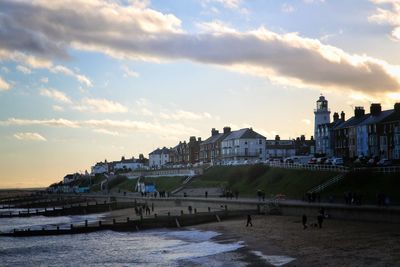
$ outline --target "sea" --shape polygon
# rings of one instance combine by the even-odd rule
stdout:
[[[85,234],[32,237],[0,237],[0,266],[208,266],[250,266],[248,261],[241,251],[247,246],[244,242],[235,240],[224,240],[220,238],[222,234],[212,231],[202,231],[192,228],[180,230],[163,229],[132,232],[125,232],[103,231]],[[56,227],[67,228],[71,223],[75,225],[85,221],[94,222],[102,218],[105,214],[51,217],[38,216],[21,218],[0,218],[0,232],[10,232],[14,229],[36,229]],[[267,256],[258,251],[253,251],[254,256],[267,266],[282,266],[295,259],[284,256]]]

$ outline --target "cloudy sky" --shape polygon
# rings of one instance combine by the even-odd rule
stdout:
[[[174,145],[192,135],[207,138],[212,127],[230,126],[234,129],[252,127],[269,139],[278,134],[283,138],[292,138],[304,134],[309,138],[313,131],[313,110],[317,99],[321,93],[327,97],[332,111],[345,111],[350,118],[353,106],[362,105],[367,108],[372,102],[381,102],[385,108],[391,108],[396,101],[400,102],[400,0],[180,0],[111,0],[107,1],[93,0],[0,0],[0,187],[28,187],[45,186],[60,179],[67,173],[89,170],[94,162],[147,154],[157,147]]]

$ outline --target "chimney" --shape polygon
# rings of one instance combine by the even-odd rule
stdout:
[[[357,118],[361,117],[365,115],[365,111],[363,107],[359,106],[357,107],[355,107],[354,114],[355,117]]]
[[[280,140],[280,136],[278,135],[276,135],[275,138],[276,141],[279,141]]]
[[[336,111],[333,115],[333,121],[336,122],[339,120],[339,115]]]
[[[394,109],[396,113],[400,113],[400,103],[396,103],[395,102]]]
[[[372,105],[371,103],[370,111],[371,115],[375,115],[374,116],[378,115],[381,111],[381,104],[377,103],[373,103]]]
[[[305,139],[305,135],[301,135],[300,139],[301,141],[305,141],[306,137]]]
[[[211,136],[215,136],[215,135],[219,134],[219,131],[214,128],[212,128],[211,132]]]
[[[195,142],[196,141],[196,137],[195,136],[191,136],[189,140],[189,142]]]
[[[345,121],[345,113],[342,111],[340,115],[342,121]]]
[[[314,140],[314,136],[311,136],[310,139],[312,142]]]
[[[223,129],[223,133],[226,134],[231,132],[231,128],[229,127],[224,127]]]
[[[198,137],[198,142],[201,142],[201,137]]]

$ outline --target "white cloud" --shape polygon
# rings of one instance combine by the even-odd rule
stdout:
[[[128,112],[128,108],[125,106],[117,102],[112,101],[105,99],[104,99],[83,98],[79,104],[74,106],[73,108],[80,111],[87,111],[97,113],[124,113]]]
[[[184,31],[178,18],[171,14],[164,14],[150,8],[123,5],[116,2],[94,0],[90,1],[76,0],[50,2],[21,0],[0,2],[0,10],[9,10],[5,16],[9,23],[5,24],[8,28],[0,33],[0,39],[8,41],[0,44],[0,51],[9,52],[0,56],[28,57],[18,51],[28,51],[40,56],[31,59],[46,64],[38,59],[49,57],[68,58],[68,48],[72,48],[103,53],[117,58],[160,61],[185,59],[199,63],[218,65],[235,71],[262,76],[276,83],[303,88],[350,90],[376,95],[400,90],[400,66],[390,64],[386,61],[364,55],[351,54],[336,47],[323,44],[318,40],[300,36],[296,33],[281,34],[273,32],[263,27],[252,31],[242,32],[211,32],[191,34]],[[241,1],[221,1],[219,3],[232,8],[240,6]],[[306,1],[315,3],[322,1]],[[79,9],[71,8],[79,5]],[[41,16],[33,15],[40,12]],[[303,67],[306,62],[307,68]]]
[[[3,66],[1,67],[1,71],[5,73],[9,73],[10,71],[7,67]]]
[[[93,86],[91,80],[87,77],[83,75],[76,73],[72,70],[64,66],[58,65],[57,66],[51,67],[49,70],[54,73],[61,73],[65,75],[74,77],[77,81],[89,87]]]
[[[64,119],[59,119],[39,120],[20,119],[16,118],[9,118],[8,120],[4,121],[0,121],[0,125],[3,126],[13,126],[11,125],[20,126],[43,126],[58,127],[79,128],[79,123],[70,120]]]
[[[208,113],[207,112],[197,113],[192,112],[183,110],[176,110],[178,111],[170,112],[164,112],[160,113],[160,117],[163,119],[172,120],[178,120],[176,121],[183,120],[193,120],[210,119],[211,117],[212,116]]]
[[[105,129],[94,129],[93,131],[97,133],[98,133],[114,136],[119,136],[119,133],[116,131],[112,131]]]
[[[122,69],[124,73],[124,77],[139,77],[139,73],[136,72],[130,69],[128,66],[124,65],[120,67],[122,68],[120,69]]]
[[[53,105],[52,107],[54,111],[61,112],[59,111],[64,111],[64,108],[61,106],[57,105]]]
[[[303,0],[304,3],[309,4],[319,3],[323,3],[326,1],[324,0]]]
[[[384,24],[393,26],[393,31],[392,29],[391,35],[394,40],[400,41],[400,0],[369,0],[380,7],[383,3],[386,5],[376,9],[374,14],[368,17],[370,22],[374,22],[380,24]]]
[[[14,137],[19,140],[30,141],[48,141],[43,136],[37,133],[29,132],[18,133],[14,134]]]
[[[49,89],[44,88],[40,89],[40,95],[48,97],[60,102],[68,103],[72,103],[72,102],[68,96],[63,92],[53,89]]]
[[[293,13],[295,10],[295,8],[291,5],[287,3],[283,3],[281,6],[281,11],[285,13]]]
[[[40,79],[40,82],[43,83],[48,83],[49,80],[48,77],[44,77]]]
[[[20,72],[26,74],[30,74],[32,73],[31,69],[28,68],[28,67],[20,65],[19,65],[15,68]]]
[[[143,121],[121,120],[111,120],[107,119],[101,120],[83,120],[83,121],[63,119],[64,118],[56,119],[35,120],[12,118],[7,119],[9,120],[0,121],[0,126],[33,126],[54,127],[77,128],[81,128],[83,127],[93,129],[104,129],[110,131],[114,131],[141,132],[150,133],[158,135],[162,134],[167,135],[172,135],[178,137],[196,134],[199,132],[198,130],[179,123],[164,123]]]
[[[11,85],[0,76],[0,91],[5,91],[11,89]]]
[[[306,124],[309,125],[311,125],[311,120],[309,119],[302,119],[301,121]]]
[[[221,21],[217,20],[214,21],[197,23],[196,26],[204,33],[220,34],[227,33],[237,33],[237,31],[233,28],[227,24]]]

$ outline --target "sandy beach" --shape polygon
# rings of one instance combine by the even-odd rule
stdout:
[[[283,266],[400,266],[400,229],[398,224],[351,221],[325,219],[321,229],[309,225],[317,222],[316,216],[308,216],[308,228],[304,230],[301,221],[301,217],[257,215],[252,217],[253,227],[246,227],[246,218],[198,225],[191,227],[199,230],[214,231],[223,234],[216,238],[218,242],[234,242],[243,241],[244,247],[237,252],[217,256],[235,258],[248,263],[252,266],[268,266],[265,259],[259,257],[284,256],[284,262],[286,257],[295,259]],[[133,208],[124,210],[113,211],[106,216],[109,220],[113,217],[122,220],[129,214],[135,219]],[[154,212],[165,215],[169,210],[173,214],[179,215],[180,207],[175,208],[157,207]],[[282,266],[278,262],[274,266]]]
[[[267,256],[288,256],[296,259],[283,266],[400,266],[400,228],[395,224],[382,224],[361,222],[341,221],[326,219],[322,229],[311,227],[303,230],[300,218],[284,216],[266,216],[260,215],[253,217],[253,227],[246,227],[246,218],[218,223],[213,223],[195,226],[200,230],[210,230],[222,233],[221,240],[232,239],[244,241],[246,245],[242,252],[246,253],[248,258],[254,257],[251,266],[258,266],[262,264],[255,258],[259,258],[251,251],[258,251]],[[309,218],[309,222],[316,222],[315,218]]]

